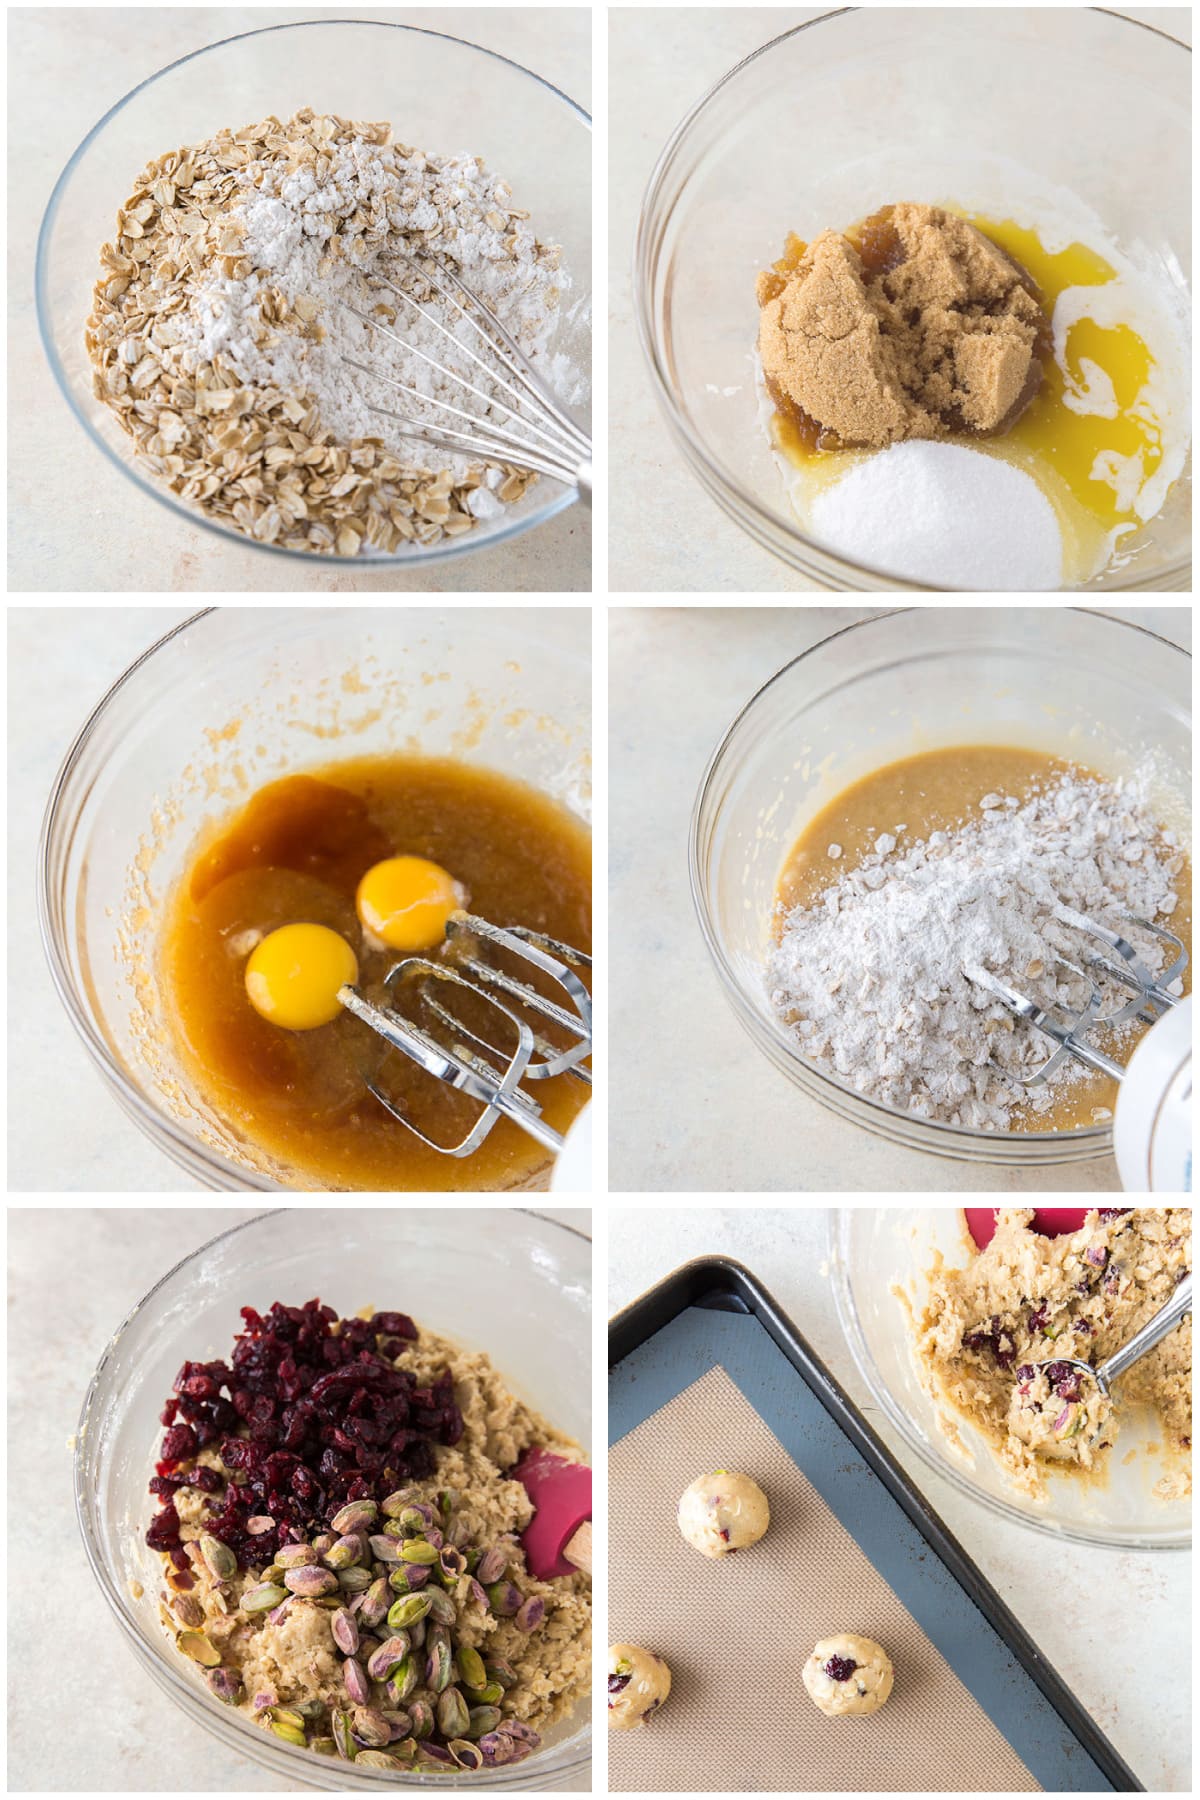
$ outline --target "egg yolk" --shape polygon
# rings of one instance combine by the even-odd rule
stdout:
[[[331,1022],[339,1014],[338,992],[343,985],[357,982],[358,966],[354,950],[338,933],[325,926],[298,922],[278,929],[265,936],[250,955],[245,972],[245,990],[253,1008],[268,1022],[293,1031],[309,1030]]]
[[[376,864],[363,877],[357,889],[356,904],[358,915],[365,930],[389,948],[410,953],[431,950],[443,941],[447,921],[462,905],[465,897],[461,888],[444,868],[418,856],[401,855]]]

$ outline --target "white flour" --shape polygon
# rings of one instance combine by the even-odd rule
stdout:
[[[586,398],[586,382],[564,354],[549,355],[570,283],[556,253],[539,244],[528,220],[513,215],[509,187],[472,155],[430,159],[421,153],[356,139],[333,145],[321,168],[290,168],[286,159],[256,164],[241,176],[246,198],[229,215],[255,268],[241,280],[214,274],[197,292],[181,330],[202,360],[219,356],[245,383],[312,396],[324,426],[344,443],[375,436],[426,470],[449,469],[462,480],[470,459],[402,440],[371,404],[422,414],[436,427],[461,423],[345,366],[342,357],[349,355],[430,396],[464,404],[461,385],[365,326],[342,302],[370,312],[381,300],[396,311],[392,329],[438,361],[471,374],[470,365],[421,313],[367,279],[376,272],[405,277],[394,255],[430,249],[457,271],[503,322],[568,406]],[[273,290],[311,317],[308,336],[272,317]],[[436,316],[476,351],[479,340],[443,303],[435,300]],[[489,489],[499,485],[498,468],[474,498],[476,517],[502,510]]]
[[[1056,954],[1079,964],[1086,941],[1053,916],[1064,905],[1115,928],[1126,911],[1167,925],[1175,904],[1173,881],[1184,862],[1173,835],[1159,829],[1146,803],[1146,782],[1064,778],[1024,802],[998,795],[986,795],[984,816],[955,830],[910,843],[902,821],[882,821],[875,852],[821,893],[812,905],[791,911],[768,961],[767,984],[773,1006],[792,1027],[807,1058],[830,1067],[862,1093],[923,1117],[976,1127],[1005,1129],[1018,1105],[1044,1112],[1055,1098],[1049,1086],[1023,1090],[987,1064],[993,1056],[1014,1075],[1029,1074],[1045,1060],[1053,1046],[966,979],[963,968],[976,965],[1047,1002],[1055,996],[1051,963]],[[1058,988],[1060,998],[1078,1003],[1078,982]],[[1164,966],[1160,953],[1146,950],[1150,967]]]

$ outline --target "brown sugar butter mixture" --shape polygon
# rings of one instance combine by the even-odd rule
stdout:
[[[378,1055],[378,1039],[347,1012],[315,1030],[288,1031],[260,1016],[246,999],[246,960],[261,936],[298,921],[327,926],[345,936],[359,959],[359,989],[375,1000],[387,1000],[380,983],[398,954],[367,942],[354,905],[358,882],[373,865],[397,855],[424,856],[449,872],[465,891],[468,910],[499,925],[526,925],[589,952],[591,931],[591,837],[583,824],[558,804],[520,782],[449,759],[392,756],[349,760],[273,782],[208,837],[170,899],[162,950],[162,986],[181,1056],[201,1098],[230,1128],[289,1172],[333,1188],[397,1190],[493,1189],[528,1185],[546,1165],[546,1152],[504,1119],[472,1156],[452,1159],[425,1147],[365,1090],[364,1071]],[[461,1139],[478,1115],[479,1107],[394,1054],[386,1062],[387,1089],[424,1133],[441,1143]],[[538,1100],[550,1125],[564,1131],[583,1104],[585,1090],[568,1076],[539,1083]]]
[[[966,221],[936,206],[900,203],[883,209],[847,232],[825,231],[807,245],[792,235],[783,258],[758,278],[759,350],[766,388],[803,452],[880,447],[909,438],[930,439],[1000,435],[1013,425],[1037,394],[1051,345],[1051,326],[1030,276],[1001,248]]]

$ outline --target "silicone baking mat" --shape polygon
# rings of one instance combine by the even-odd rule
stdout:
[[[1099,1792],[1137,1789],[1137,1782],[1050,1672],[987,1584],[927,1510],[853,1408],[763,1291],[736,1266],[714,1261],[679,1272],[693,1299],[680,1310],[670,1282],[638,1306],[650,1334],[629,1349],[629,1314],[616,1324],[619,1356],[610,1373],[609,1618],[611,1640],[640,1642],[665,1657],[674,1674],[670,1699],[644,1727],[609,1735],[609,1786],[612,1791]],[[746,1471],[761,1484],[771,1504],[771,1528],[760,1544],[721,1561],[707,1561],[683,1542],[674,1519],[678,1495],[696,1475],[720,1467]],[[871,1718],[828,1720],[814,1707],[801,1683],[801,1667],[817,1639],[844,1630],[874,1637],[890,1652],[897,1674],[889,1703]]]

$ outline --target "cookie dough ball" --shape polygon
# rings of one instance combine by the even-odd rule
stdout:
[[[608,1660],[608,1723],[610,1730],[630,1730],[644,1723],[667,1699],[671,1685],[670,1669],[662,1659],[645,1648],[629,1643],[610,1645]]]
[[[893,1665],[884,1649],[871,1639],[851,1634],[839,1634],[819,1641],[802,1669],[804,1684],[815,1705],[829,1717],[866,1716],[878,1711],[888,1699],[893,1685]]]
[[[706,1557],[717,1558],[754,1544],[764,1536],[770,1521],[768,1500],[758,1485],[747,1475],[724,1470],[698,1477],[682,1494],[678,1508],[678,1524],[684,1539]]]

